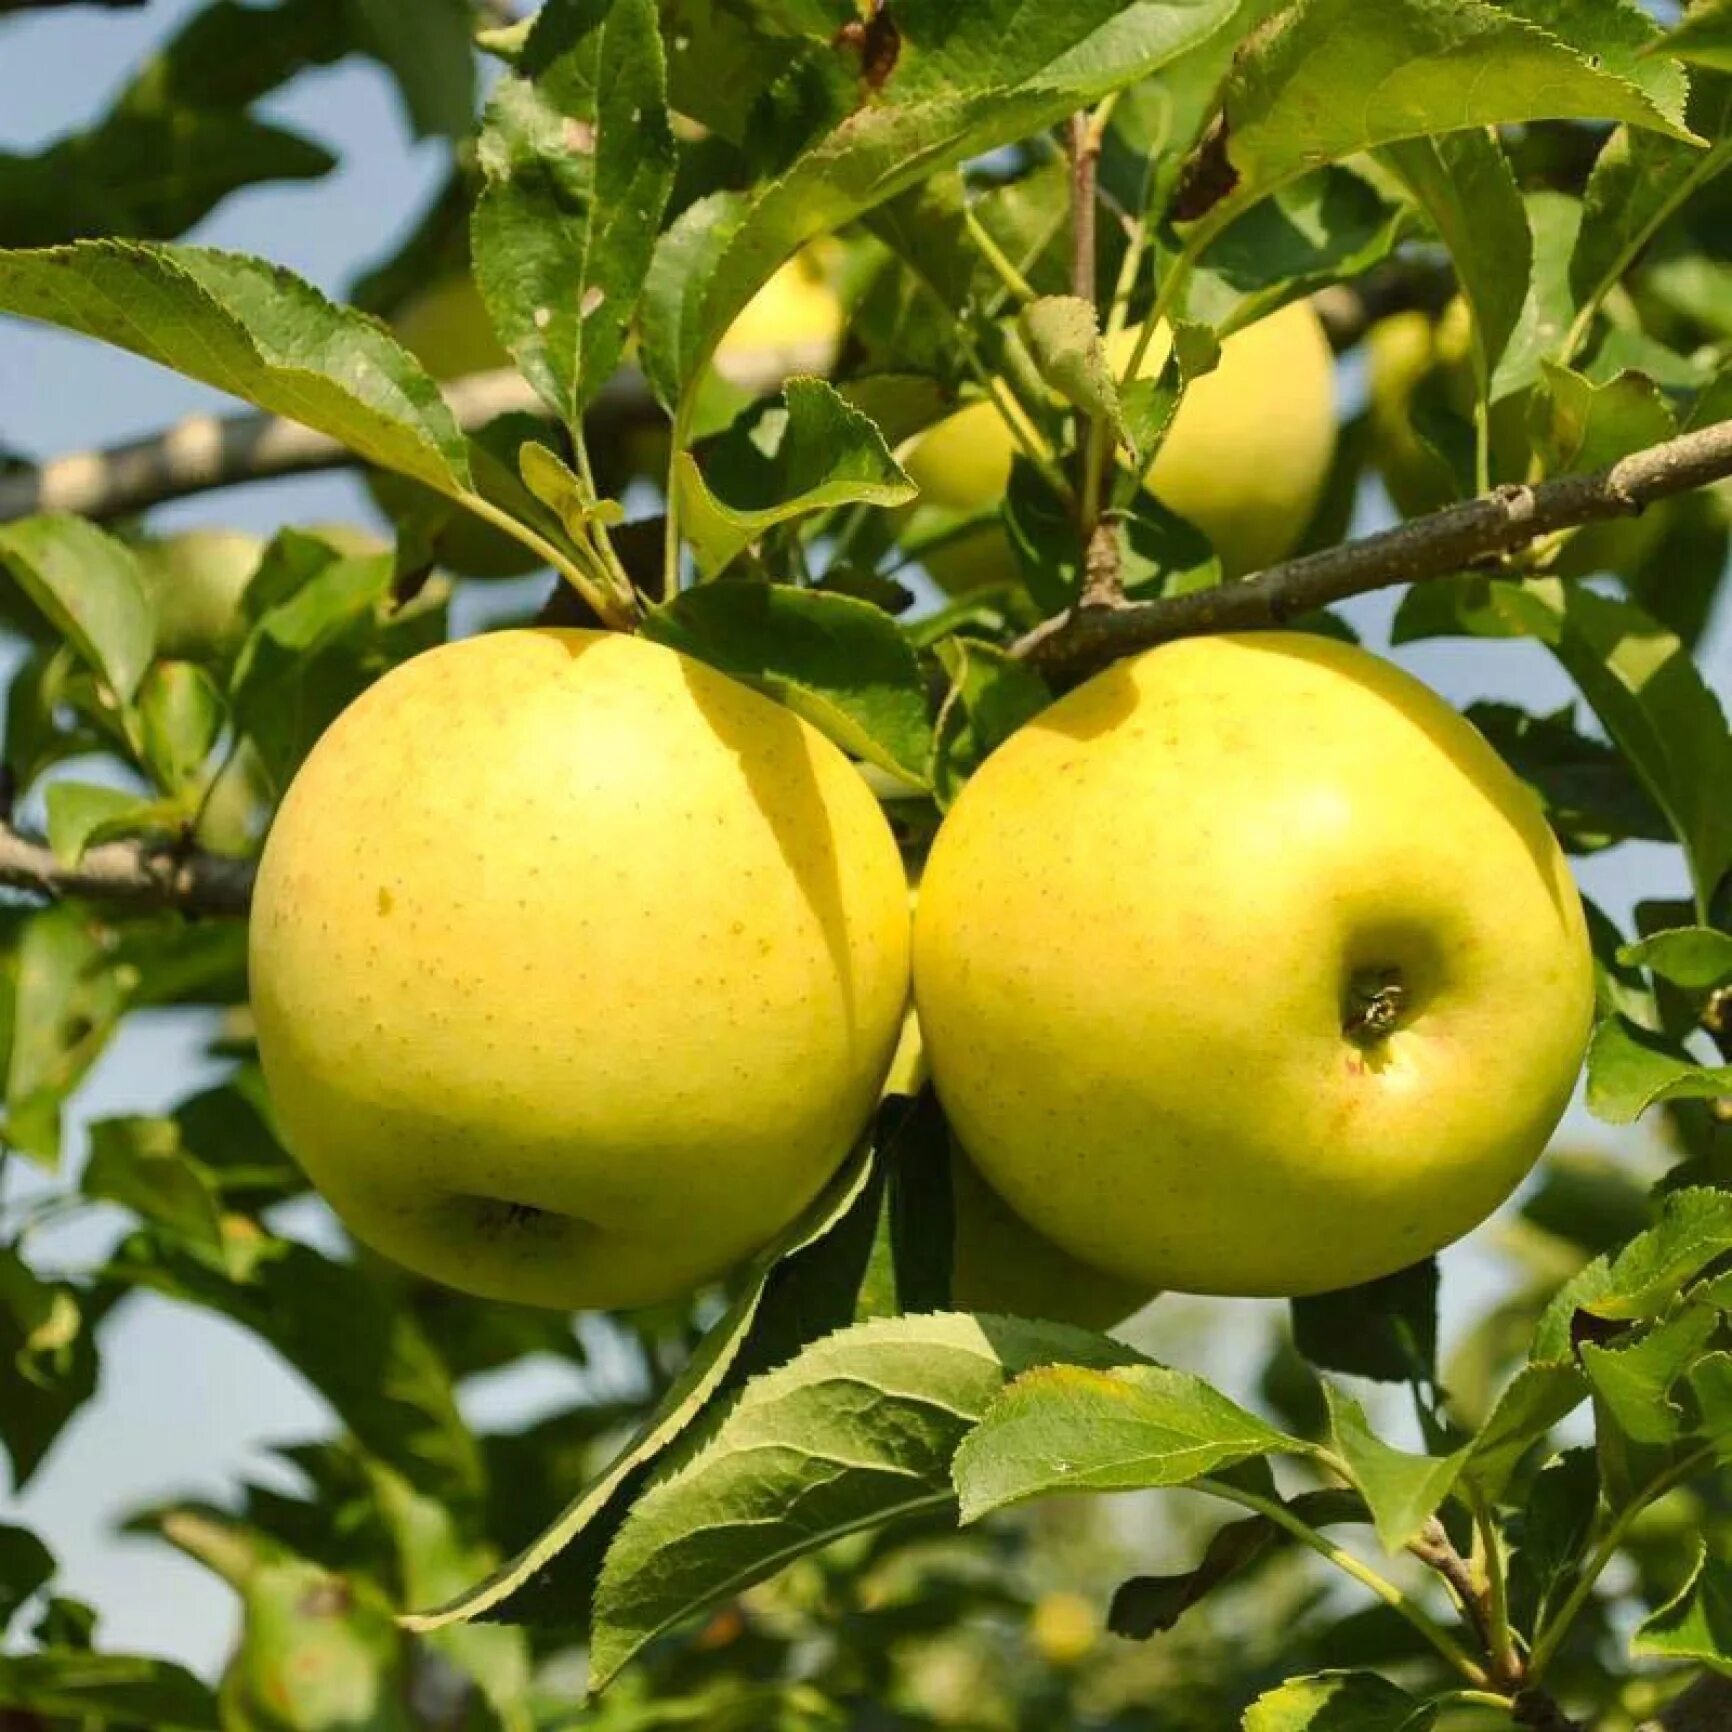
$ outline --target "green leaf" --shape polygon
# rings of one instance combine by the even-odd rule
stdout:
[[[80,1296],[70,1285],[39,1280],[11,1248],[0,1247],[0,1437],[10,1458],[13,1491],[22,1490],[67,1422],[94,1391],[97,1365],[96,1347]]]
[[[1631,1124],[1650,1108],[1665,1101],[1718,1098],[1732,1094],[1732,1065],[1709,1066],[1700,1064],[1660,1035],[1639,1027],[1620,1014],[1606,1017],[1596,1028],[1587,1055],[1587,1104],[1594,1114],[1609,1124]]]
[[[54,249],[0,253],[0,309],[97,337],[337,438],[366,460],[408,475],[456,499],[473,494],[465,439],[433,380],[371,318],[335,305],[290,272],[242,255],[195,247],[88,241]]]
[[[563,1],[537,13],[515,77],[500,81],[491,99],[478,153],[486,184],[475,208],[471,240],[477,283],[507,346],[538,394],[572,429],[578,427],[583,409],[618,365],[673,180],[675,144],[667,122],[663,53],[654,0],[609,0],[604,6]]]
[[[1674,437],[1678,430],[1675,414],[1654,380],[1628,370],[1599,385],[1570,369],[1548,362],[1542,365],[1545,389],[1535,407],[1534,420],[1538,446],[1552,474],[1583,473],[1605,468],[1626,456]]]
[[[1259,1697],[1242,1719],[1243,1732],[1426,1732],[1436,1718],[1436,1710],[1374,1673],[1340,1671],[1292,1679]]]
[[[1052,694],[1043,679],[1023,661],[994,645],[959,635],[943,640],[936,653],[951,682],[935,731],[931,781],[941,803],[946,807],[956,798],[967,778],[996,748],[1052,702]]]
[[[949,1470],[958,1446],[1008,1380],[1030,1366],[1067,1358],[1109,1363],[1135,1357],[1131,1350],[1079,1330],[1012,1320],[939,1313],[869,1321],[818,1342],[788,1364],[748,1384],[725,1416],[639,1497],[609,1553],[597,1587],[590,1687],[600,1690],[653,1638],[705,1607],[771,1575],[784,1564],[849,1533],[919,1515],[941,1515],[956,1507]]]
[[[850,752],[917,786],[925,784],[933,745],[925,689],[914,653],[893,621],[878,608],[844,596],[757,583],[729,582],[689,590],[647,615],[644,634],[759,688],[800,714]]]
[[[424,1723],[410,1710],[410,1648],[379,1585],[360,1573],[339,1573],[298,1555],[271,1536],[212,1513],[180,1507],[163,1513],[157,1524],[163,1537],[225,1579],[242,1598],[241,1636],[223,1674],[219,1695],[223,1727],[268,1725],[286,1732],[413,1732]]]
[[[90,1153],[79,1183],[85,1195],[118,1203],[195,1247],[220,1254],[223,1246],[221,1193],[215,1177],[186,1151],[175,1120],[137,1116],[102,1120],[90,1127]]]
[[[1277,186],[1319,166],[1407,138],[1538,119],[1613,119],[1685,136],[1685,128],[1632,83],[1595,67],[1557,37],[1481,0],[1386,0],[1371,8],[1356,0],[1309,0],[1247,46],[1228,91],[1229,157],[1239,179],[1227,202],[1210,215],[1217,223]]]
[[[1656,45],[1676,57],[1699,66],[1732,72],[1732,0],[1695,0],[1688,15]]]
[[[1695,1420],[1691,1434],[1704,1439],[1712,1446],[1716,1459],[1723,1463],[1732,1457],[1732,1353],[1717,1351],[1703,1356],[1687,1372],[1686,1381],[1695,1409]],[[1722,1311],[1732,1308],[1732,1291],[1719,1304]]]
[[[1531,274],[1533,242],[1526,211],[1510,163],[1494,130],[1474,129],[1403,141],[1389,147],[1381,154],[1416,196],[1449,251],[1462,294],[1472,314],[1473,363],[1481,400],[1490,403],[1494,376],[1520,320]]]
[[[63,866],[76,865],[88,848],[107,840],[130,835],[172,835],[180,813],[169,803],[122,789],[93,784],[55,782],[45,792],[46,830],[51,848]]]
[[[1558,1290],[1537,1327],[1533,1355],[1536,1360],[1566,1360],[1572,1352],[1571,1327],[1577,1309],[1608,1320],[1631,1321],[1658,1315],[1687,1283],[1732,1248],[1732,1194],[1704,1187],[1671,1192],[1663,1202],[1659,1221],[1618,1252],[1598,1257]]]
[[[152,605],[131,549],[82,519],[49,514],[0,524],[0,561],[46,618],[123,703],[132,698],[153,654],[155,630]],[[5,257],[0,255],[0,273],[4,273]]]
[[[137,979],[111,956],[107,934],[81,910],[64,903],[31,916],[23,926],[16,953],[11,1049],[5,1078],[6,1134],[9,1145],[52,1167],[58,1157],[60,1106],[104,1048],[124,1010]]]
[[[1383,1381],[1434,1380],[1436,1359],[1438,1274],[1435,1259],[1428,1259],[1367,1284],[1291,1300],[1294,1344],[1314,1367]]]
[[[1269,7],[1258,0],[1151,0],[1127,10],[1115,0],[1072,0],[1031,15],[1020,0],[977,0],[960,13],[952,6],[919,0],[895,12],[900,49],[893,77],[864,104],[844,114],[779,177],[746,196],[728,194],[694,203],[661,239],[645,294],[645,366],[666,400],[677,402],[700,374],[722,332],[779,263],[814,235],[833,231],[948,165],[1023,139],[1112,90],[1202,57],[1218,68]]]
[[[159,786],[170,793],[186,789],[200,778],[214,750],[227,717],[226,699],[209,672],[192,662],[167,661],[153,664],[138,691],[137,708],[143,760]]]
[[[1474,1484],[1489,1502],[1501,1498],[1522,1459],[1587,1398],[1588,1388],[1582,1373],[1572,1361],[1562,1359],[1528,1364],[1507,1386],[1470,1444],[1461,1476]]]
[[[1732,1567],[1726,1560],[1709,1556],[1705,1541],[1697,1538],[1695,1564],[1679,1593],[1644,1620],[1631,1639],[1630,1650],[1634,1657],[1698,1663],[1724,1675],[1732,1676]]]
[[[1404,1452],[1382,1441],[1372,1431],[1360,1404],[1324,1383],[1334,1446],[1370,1509],[1381,1545],[1392,1555],[1402,1550],[1431,1518],[1454,1487],[1470,1454],[1467,1448],[1441,1458]]]
[[[1296,1543],[1292,1534],[1265,1515],[1257,1515],[1221,1526],[1211,1537],[1200,1562],[1191,1570],[1172,1576],[1138,1576],[1123,1582],[1114,1594],[1107,1622],[1113,1634],[1142,1641],[1174,1627],[1185,1612],[1216,1588],[1240,1576],[1277,1549]],[[1371,1519],[1359,1495],[1339,1489],[1302,1493],[1285,1504],[1297,1519],[1314,1529],[1342,1523],[1363,1523]]]
[[[1023,1375],[996,1402],[956,1455],[955,1475],[964,1521],[973,1521],[994,1510],[1058,1492],[1128,1490],[1184,1485],[1234,1463],[1271,1453],[1307,1453],[1311,1446],[1275,1430],[1192,1374],[1146,1363],[1102,1370],[1086,1364],[1058,1364]]]
[[[688,452],[680,453],[674,473],[682,525],[705,575],[713,575],[774,526],[812,512],[848,503],[898,507],[916,498],[917,489],[891,455],[875,425],[823,380],[796,376],[784,385],[784,409],[771,408],[737,425],[706,449],[701,461]]]
[[[1706,148],[1647,131],[1621,126],[1614,131],[1600,152],[1586,189],[1581,229],[1570,263],[1570,285],[1578,305],[1597,308],[1665,224],[1697,192],[1732,163],[1732,79],[1705,74],[1693,79],[1688,112],[1691,125],[1708,143]]]
[[[1636,1443],[1659,1446],[1675,1442],[1684,1433],[1684,1416],[1669,1396],[1719,1327],[1719,1318],[1709,1308],[1692,1306],[1632,1339],[1604,1346],[1588,1341],[1580,1347],[1580,1359],[1596,1396],[1596,1409],[1603,1419],[1608,1413],[1624,1435]]]
[[[1688,853],[1698,900],[1705,905],[1732,860],[1732,806],[1720,793],[1732,783],[1732,740],[1722,708],[1679,640],[1634,606],[1580,586],[1544,581],[1517,586],[1494,584],[1499,604],[1517,624],[1546,643],[1590,703],[1607,732],[1660,807]]]
[[[52,1555],[36,1535],[23,1527],[0,1523],[0,1637],[21,1606],[52,1578],[55,1566]]]
[[[414,8],[405,8],[394,0],[348,0],[360,40],[393,76],[412,127],[418,137],[466,138],[472,127],[476,81],[472,40],[476,17],[465,0],[421,0]]]
[[[1732,981],[1732,934],[1699,925],[1661,931],[1619,949],[1618,959],[1625,964],[1646,968],[1677,986],[1696,991],[1706,991]]]
[[[409,1628],[425,1633],[478,1617],[506,1616],[525,1623],[576,1624],[586,1621],[604,1556],[651,1473],[701,1414],[752,1375],[787,1357],[816,1335],[845,1324],[854,1314],[859,1281],[880,1211],[882,1173],[863,1152],[847,1163],[825,1191],[789,1229],[745,1268],[728,1311],[707,1333],[667,1392],[609,1464],[528,1547],[470,1591],[407,1620]]]
[[[1017,323],[1041,378],[1070,405],[1117,428],[1120,423],[1120,408],[1114,372],[1109,365],[1094,306],[1071,295],[1049,295],[1023,306]]]
[[[215,1700],[202,1682],[181,1667],[165,1660],[92,1652],[85,1649],[51,1648],[25,1655],[0,1656],[0,1706],[26,1716],[53,1717],[81,1725],[95,1722],[148,1726],[155,1732],[219,1732]]]
[[[431,586],[413,603],[396,609],[389,604],[394,562],[389,554],[339,557],[326,545],[287,535],[279,538],[248,593],[249,611],[256,609],[256,621],[236,657],[229,690],[236,729],[251,741],[276,789],[283,788],[326,726],[390,665],[445,639],[442,593]],[[272,605],[277,582],[299,584]]]
[[[1660,29],[1639,0],[1498,0],[1506,9],[1520,14],[1537,27],[1567,43],[1594,66],[1643,89],[1659,111],[1675,124],[1683,119],[1688,83],[1678,70],[1653,56],[1661,41]]]

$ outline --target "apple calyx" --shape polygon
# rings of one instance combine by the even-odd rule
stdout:
[[[1384,1041],[1399,1024],[1406,999],[1406,989],[1398,969],[1359,970],[1350,979],[1343,1019],[1343,1033],[1360,1048],[1370,1049]]]

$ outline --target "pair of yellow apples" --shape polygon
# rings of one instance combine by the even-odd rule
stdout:
[[[286,795],[261,862],[251,941],[252,992],[262,1059],[285,1134],[314,1181],[361,1239],[424,1274],[479,1294],[555,1306],[640,1306],[717,1277],[771,1239],[813,1198],[863,1131],[885,1080],[912,988],[932,1078],[972,1168],[958,1181],[959,1302],[1107,1322],[1159,1287],[1242,1294],[1308,1293],[1378,1277],[1462,1234],[1501,1201],[1534,1161],[1570,1095],[1590,1020],[1594,986],[1579,897],[1536,803],[1468,724],[1423,685],[1367,652],[1298,633],[1192,639],[1118,663],[1049,708],[988,759],[942,823],[910,922],[907,874],[878,802],[846,756],[798,716],[704,665],[629,635],[521,629],[458,642],[415,657],[373,686],[328,730]]]

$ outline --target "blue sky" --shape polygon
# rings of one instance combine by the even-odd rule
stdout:
[[[261,1447],[329,1428],[322,1402],[250,1338],[226,1323],[146,1297],[130,1302],[105,1337],[101,1388],[22,1499],[0,1496],[0,1513],[19,1513],[46,1537],[62,1562],[61,1588],[100,1607],[102,1645],[172,1655],[209,1672],[226,1648],[235,1616],[227,1589],[157,1544],[114,1535],[117,1516],[153,1499],[186,1492],[217,1498],[243,1474],[281,1475]],[[269,256],[338,294],[361,268],[390,250],[441,178],[442,151],[410,140],[387,80],[369,65],[357,63],[306,75],[266,112],[322,141],[343,166],[324,181],[251,191],[225,204],[191,238]],[[216,393],[123,354],[68,336],[0,319],[0,446],[43,457],[141,435],[185,413],[233,407]],[[0,150],[29,150],[97,115],[140,55],[194,7],[194,0],[159,0],[140,11],[80,9],[0,21]],[[162,1014],[134,1018],[80,1096],[78,1119],[165,1108],[208,1076],[197,1019]],[[1570,688],[1536,645],[1437,642],[1405,649],[1398,659],[1458,702],[1491,695],[1546,709],[1568,701]],[[159,527],[220,524],[271,531],[285,522],[367,518],[370,509],[357,483],[342,474],[260,484],[182,502],[155,514]],[[1678,863],[1666,850],[1633,845],[1581,864],[1583,886],[1620,918],[1636,898],[1681,891]],[[470,1413],[490,1424],[510,1423],[570,1397],[572,1372],[535,1364],[474,1391]],[[1485,1232],[1446,1260],[1447,1316],[1458,1319],[1483,1295],[1492,1269]],[[93,1261],[114,1226],[96,1217],[44,1241],[69,1268]],[[1369,645],[1385,645],[1391,603],[1372,596],[1349,610]],[[1723,620],[1707,653],[1708,675],[1723,696],[1732,680],[1732,632]],[[1621,1146],[1577,1111],[1565,1129],[1573,1142]],[[297,1228],[327,1241],[334,1230],[315,1208],[300,1209]],[[1361,502],[1365,527],[1383,516],[1380,500]],[[458,618],[479,617],[472,598]]]

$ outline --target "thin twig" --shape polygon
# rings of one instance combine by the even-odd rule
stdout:
[[[1441,1521],[1434,1516],[1427,1521],[1407,1550],[1442,1577],[1481,1647],[1490,1654],[1492,1647],[1485,1595],[1468,1564],[1450,1539]],[[1500,1678],[1496,1682],[1509,1682]]]
[[[0,886],[40,893],[53,899],[83,898],[134,910],[173,909],[192,916],[243,916],[249,907],[254,875],[254,862],[190,850],[126,841],[109,842],[87,850],[76,865],[67,866],[47,846],[8,827],[0,826]]]
[[[1605,519],[1637,514],[1651,503],[1732,476],[1732,421],[1724,421],[1666,441],[1591,474],[1564,477],[1531,486],[1509,486],[1374,535],[1285,562],[1238,582],[1149,602],[1107,607],[1084,606],[1045,621],[1016,644],[1013,653],[1052,673],[1078,674],[1171,639],[1208,633],[1280,626],[1303,614],[1368,591],[1449,576],[1493,563],[1545,534]]]

